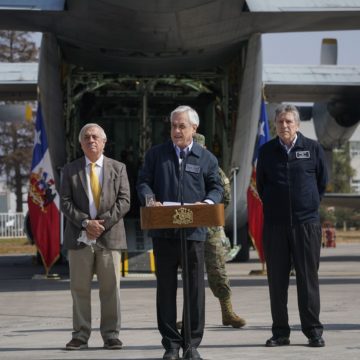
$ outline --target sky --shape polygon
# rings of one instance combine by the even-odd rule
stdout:
[[[320,55],[321,43],[323,38],[336,38],[338,45],[338,65],[360,65],[360,30],[354,31],[339,31],[317,32],[284,33],[272,34],[264,34],[262,38],[263,52],[263,62],[266,64],[299,64],[316,65],[320,64]],[[360,28],[360,19],[359,26]]]

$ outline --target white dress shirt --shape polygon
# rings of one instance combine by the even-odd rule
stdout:
[[[86,165],[86,176],[88,189],[89,199],[89,207],[90,215],[91,219],[95,219],[97,215],[97,209],[95,205],[91,188],[90,181],[90,174],[91,162],[85,155]],[[104,174],[103,167],[104,157],[102,154],[99,159],[95,162],[96,166],[95,165],[95,170],[99,179],[100,184],[102,189],[103,179],[103,172]]]

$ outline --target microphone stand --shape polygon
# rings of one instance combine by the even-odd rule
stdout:
[[[181,254],[182,275],[183,285],[183,336],[184,340],[183,353],[183,359],[189,360],[193,359],[192,353],[191,338],[191,321],[190,310],[189,303],[190,305],[189,288],[188,261],[187,245],[186,234],[186,228],[180,228]],[[184,204],[184,172],[186,157],[182,149],[180,152],[181,165],[180,163],[179,185],[180,201],[182,207]]]

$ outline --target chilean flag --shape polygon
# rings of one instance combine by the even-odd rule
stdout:
[[[252,164],[252,173],[249,187],[247,192],[248,214],[248,228],[250,237],[258,253],[260,261],[264,264],[265,260],[264,255],[262,239],[263,229],[263,208],[261,199],[259,197],[256,186],[256,165],[258,157],[258,153],[261,146],[265,143],[270,140],[269,132],[269,128],[264,99],[261,100],[261,108],[258,132],[256,146],[255,146]]]
[[[60,226],[59,197],[55,188],[55,184],[48,146],[47,139],[42,117],[41,106],[39,102],[37,112],[35,128],[35,136],[28,199],[29,215],[31,228],[35,243],[40,254],[47,274],[58,258],[60,254]]]

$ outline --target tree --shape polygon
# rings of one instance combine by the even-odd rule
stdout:
[[[38,60],[38,56],[39,50],[38,50],[34,41],[32,41],[32,36],[30,32],[16,31],[2,30],[0,33],[0,61],[5,62],[27,62],[34,61]]]
[[[20,122],[0,122],[0,142],[1,146],[0,151],[0,174],[6,174],[6,182],[9,189],[15,192],[16,198],[16,212],[23,212],[23,187],[29,180],[31,164],[34,133],[34,126],[32,122],[24,121]]]
[[[339,148],[333,150],[333,165],[332,188],[332,192],[337,193],[349,193],[354,191],[351,188],[350,180],[357,172],[351,167],[351,163],[349,147],[349,141],[346,144]]]
[[[14,191],[16,196],[16,212],[22,212],[23,208],[23,188],[29,181],[33,144],[34,124],[31,122],[26,122],[25,117],[14,122],[10,122],[5,118],[0,119],[0,175],[6,174],[6,182],[9,190]],[[0,31],[0,61],[5,62],[24,62],[37,61],[39,52],[30,32],[16,31],[5,31]]]
[[[320,216],[320,220],[321,224],[325,221],[329,221],[334,224],[336,223],[336,220],[335,209],[333,208],[330,209],[323,206],[320,206],[319,212]]]

